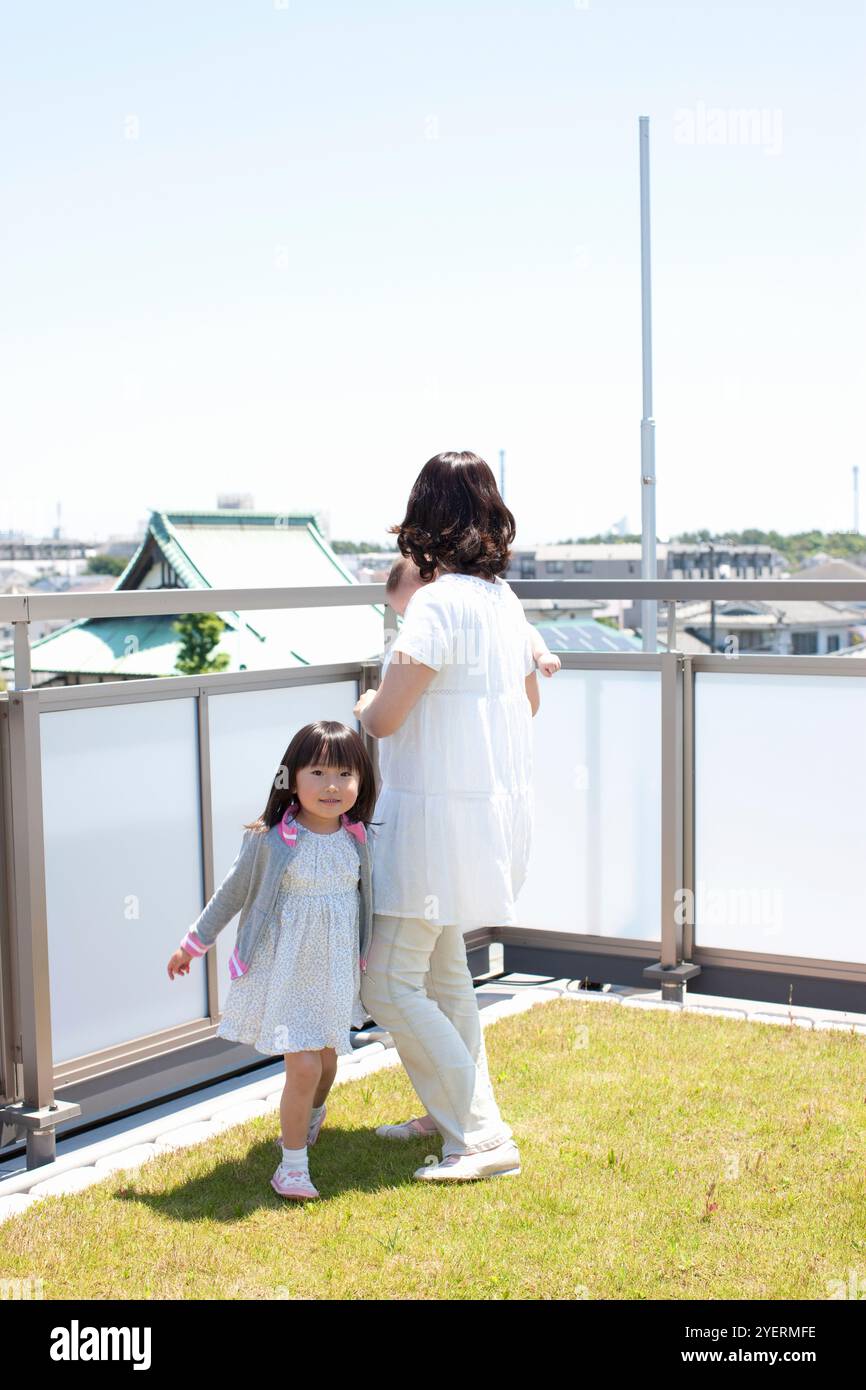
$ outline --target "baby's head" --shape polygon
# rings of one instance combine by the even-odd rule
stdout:
[[[395,612],[403,616],[410,599],[418,589],[433,581],[422,581],[417,567],[410,558],[400,556],[393,564],[386,582],[386,599]]]

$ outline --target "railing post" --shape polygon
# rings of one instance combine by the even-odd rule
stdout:
[[[663,1000],[682,1003],[684,981],[699,973],[700,967],[683,961],[683,793],[683,715],[684,659],[681,651],[669,650],[661,655],[661,879],[660,924],[661,960],[643,970],[644,977],[659,984]]]
[[[683,656],[683,884],[688,910],[683,923],[682,953],[684,961],[691,962],[694,953],[696,888],[695,883],[695,847],[694,824],[695,786],[695,675],[691,656]]]
[[[676,648],[676,600],[670,600],[668,606],[667,648],[668,653],[672,651]]]
[[[681,963],[682,931],[675,912],[676,894],[682,884],[682,666],[679,652],[670,652],[662,655],[661,696],[661,964],[667,970]]]
[[[380,682],[381,672],[381,663],[376,661],[362,662],[359,678],[359,697],[369,689],[377,689]],[[378,751],[378,740],[368,733],[361,724],[359,734],[370,757],[373,767],[376,790],[378,795],[381,781],[380,777]]]
[[[397,635],[397,614],[390,604],[387,600],[384,606],[383,629],[383,652],[386,656]]]
[[[78,1103],[54,1101],[54,1073],[51,1019],[42,793],[39,691],[28,690],[9,691],[9,755],[11,790],[12,918],[13,1026],[15,1040],[14,1071],[22,1077],[23,1100],[2,1106],[0,1118],[4,1127],[14,1126],[18,1138],[25,1132],[27,1169],[53,1162],[56,1151],[55,1124],[82,1113]]]
[[[397,635],[397,614],[386,599],[383,616],[383,659],[362,663],[359,681],[359,697],[369,689],[377,689],[381,681],[384,659]],[[361,725],[360,735],[364,743],[373,765],[377,795],[381,784],[378,751],[378,740],[368,733]]]
[[[32,684],[32,672],[29,633],[29,619],[24,620],[13,620],[13,641],[15,689],[20,690],[30,688]]]
[[[213,816],[210,745],[210,726],[208,692],[203,686],[197,693],[197,724],[202,870],[202,897],[203,905],[208,903],[214,892],[213,827]],[[205,956],[206,986],[208,1015],[212,1023],[218,1023],[220,1016],[218,961],[216,950],[209,950]]]

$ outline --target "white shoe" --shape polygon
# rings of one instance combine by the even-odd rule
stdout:
[[[434,1164],[429,1164],[415,1170],[413,1177],[423,1181],[467,1181],[484,1178],[519,1174],[521,1170],[519,1152],[515,1143],[510,1139],[495,1147],[482,1152],[467,1154],[451,1154]]]

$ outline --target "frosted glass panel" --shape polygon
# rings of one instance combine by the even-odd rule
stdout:
[[[203,971],[168,980],[166,961],[201,908],[200,813],[194,699],[173,699],[41,713],[40,717],[50,984],[55,1063],[206,1015],[206,991]]]
[[[859,962],[866,962],[866,880],[863,873],[866,827],[866,678],[813,674],[703,673],[696,675],[695,940],[701,946]]]
[[[519,925],[553,930],[652,940],[659,937],[660,861],[660,674],[656,671],[559,671],[551,679],[540,677],[541,707],[532,722],[535,810],[529,872],[517,904]]]
[[[303,725],[319,720],[338,720],[357,732],[360,727],[352,712],[359,694],[356,680],[213,695],[209,698],[212,797],[214,832],[214,888],[218,887],[235,858],[243,835],[243,825],[263,812],[277,768],[292,737]],[[220,1009],[229,988],[228,961],[235,944],[239,915],[216,937]]]

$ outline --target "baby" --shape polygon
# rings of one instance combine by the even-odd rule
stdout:
[[[413,594],[426,583],[433,582],[422,580],[414,563],[407,557],[400,556],[393,564],[386,582],[386,600],[398,615],[403,616],[406,608]],[[536,628],[527,622],[530,634],[531,645],[536,667],[545,675],[549,677],[561,668],[561,660],[546,648],[540,635]]]

